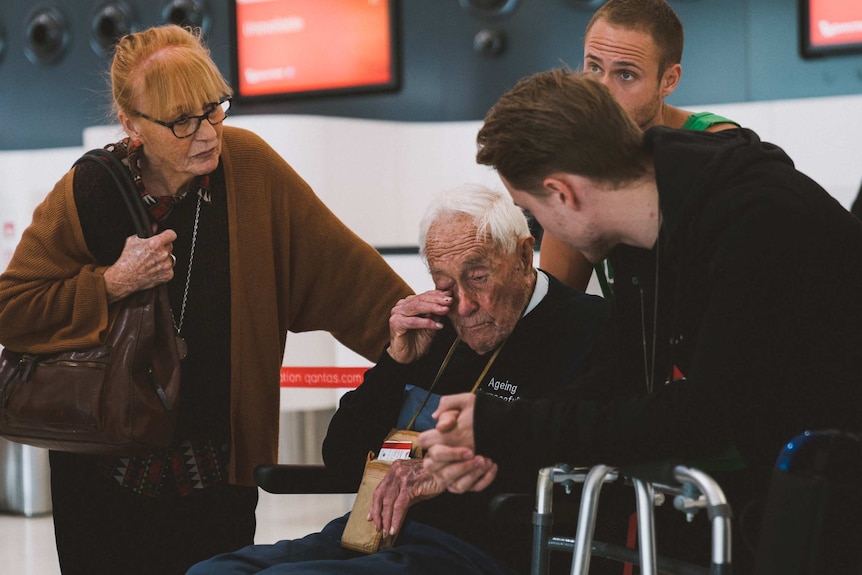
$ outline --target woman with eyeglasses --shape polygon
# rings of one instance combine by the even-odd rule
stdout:
[[[51,451],[51,481],[56,542],[63,574],[180,574],[200,560],[253,543],[257,497],[253,468],[277,459],[280,370],[287,331],[327,330],[360,355],[375,361],[387,342],[389,309],[411,291],[372,248],[346,228],[274,150],[253,133],[223,125],[231,106],[231,91],[196,32],[170,25],[127,35],[117,43],[110,72],[115,113],[127,137],[105,147],[127,166],[158,233],[147,239],[136,237],[130,215],[107,172],[93,162],[82,163],[64,176],[41,204],[0,281],[0,343],[11,349],[36,353],[93,346],[107,335],[113,304],[135,292],[167,282],[182,365],[182,383],[178,424],[173,441],[163,452],[114,458]]]

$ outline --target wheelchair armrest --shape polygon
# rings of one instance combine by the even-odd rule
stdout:
[[[277,464],[268,464],[255,467],[254,475],[256,483],[267,492],[275,494],[313,494],[356,493],[357,486],[341,477],[335,476],[323,465]]]
[[[532,513],[534,511],[535,495],[524,493],[502,493],[494,496],[489,504],[489,515],[492,522],[499,523],[510,523],[529,524]]]

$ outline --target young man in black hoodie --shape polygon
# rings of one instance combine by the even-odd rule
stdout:
[[[642,134],[602,85],[571,71],[555,70],[528,77],[503,96],[489,112],[478,135],[478,163],[495,167],[516,203],[532,212],[542,225],[595,261],[608,257],[616,273],[612,327],[602,348],[606,360],[557,399],[512,404],[460,395],[443,399],[437,411],[438,425],[419,439],[429,451],[425,466],[454,491],[470,490],[472,481],[458,481],[477,453],[496,462],[501,470],[515,464],[539,467],[561,462],[620,465],[667,457],[694,463],[706,461],[724,486],[735,515],[734,572],[747,573],[752,562],[752,539],[758,531],[757,506],[766,493],[777,454],[786,442],[803,431],[831,428],[860,432],[862,421],[862,224],[812,180],[795,170],[785,152],[744,129],[709,134],[654,128]],[[594,391],[586,401],[584,388]]]

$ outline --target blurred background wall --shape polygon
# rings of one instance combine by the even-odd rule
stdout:
[[[271,103],[237,107],[235,113],[305,114],[422,122],[480,120],[497,97],[524,75],[563,64],[578,67],[582,59],[583,31],[599,0],[516,0],[510,13],[495,16],[494,6],[505,6],[510,0],[400,0],[400,22],[402,81],[400,90],[394,93]],[[188,15],[204,25],[214,58],[226,77],[233,78],[231,19],[233,0],[0,0],[0,44],[0,149],[12,150],[80,145],[83,128],[104,123],[108,106],[105,77],[110,53],[93,47],[93,26],[113,7],[122,6],[136,30]],[[862,54],[806,60],[799,55],[798,0],[669,0],[686,28],[683,81],[669,102],[683,106],[718,103],[760,101],[856,94],[862,92]],[[41,29],[28,27],[36,16],[47,11],[64,20],[67,37],[60,57],[45,63],[35,63],[25,55],[25,47]],[[474,51],[474,39],[481,32],[501,35],[503,51],[494,57]],[[490,8],[469,10],[470,5]]]

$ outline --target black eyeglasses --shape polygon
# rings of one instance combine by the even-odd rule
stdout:
[[[192,115],[184,115],[171,122],[165,122],[152,117],[137,111],[133,111],[133,114],[140,117],[170,129],[175,137],[181,139],[193,136],[200,128],[202,121],[205,119],[213,126],[220,124],[227,117],[231,104],[231,98],[225,97],[217,103],[212,104],[210,108],[204,114],[196,116]]]

